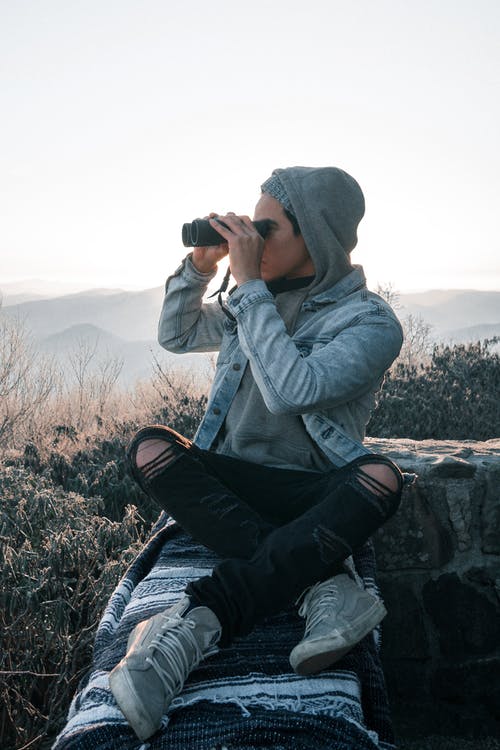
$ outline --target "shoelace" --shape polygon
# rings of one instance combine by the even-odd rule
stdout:
[[[318,582],[308,590],[298,611],[299,615],[303,617],[307,616],[305,632],[306,637],[312,629],[327,617],[328,613],[327,607],[336,604],[338,600],[338,589],[336,583],[330,582]]]
[[[151,665],[161,680],[166,690],[174,695],[178,694],[182,689],[185,680],[189,673],[199,664],[203,657],[214,653],[217,649],[203,652],[198,644],[192,631],[196,626],[195,620],[183,618],[178,614],[173,617],[169,616],[165,617],[166,624],[162,627],[162,632],[157,634],[148,647],[151,651],[156,648],[169,664],[169,671],[160,665],[154,657],[146,657],[146,662]],[[182,635],[192,647],[195,653],[193,658],[189,658],[181,641]]]

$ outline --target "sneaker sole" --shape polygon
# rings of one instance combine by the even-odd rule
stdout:
[[[314,674],[327,668],[339,660],[350,651],[369,633],[380,623],[388,612],[381,601],[377,600],[374,604],[358,621],[354,621],[348,632],[352,642],[347,643],[346,638],[337,633],[329,637],[328,636],[314,640],[306,640],[295,647],[290,654],[290,663],[295,672],[300,675]]]
[[[157,725],[154,725],[144,705],[138,695],[130,678],[126,666],[112,671],[109,676],[109,684],[114,697],[120,709],[140,740],[144,741],[157,731],[161,723],[161,718]]]

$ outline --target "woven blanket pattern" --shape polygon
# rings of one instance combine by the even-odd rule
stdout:
[[[210,573],[219,558],[205,547],[194,542],[163,512],[148,540],[111,596],[97,630],[92,664],[71,703],[67,723],[53,745],[53,750],[168,750],[256,750],[262,748],[282,750],[393,750],[395,746],[384,678],[379,656],[380,630],[376,629],[330,669],[306,678],[294,674],[288,660],[290,651],[303,636],[304,620],[298,616],[296,607],[267,619],[246,637],[235,639],[231,646],[206,659],[190,674],[181,693],[173,701],[159,731],[145,743],[140,742],[118,708],[109,689],[108,674],[125,654],[128,635],[137,623],[154,615],[177,601],[189,581]],[[369,542],[354,557],[355,566],[367,589],[378,594],[373,547]]]

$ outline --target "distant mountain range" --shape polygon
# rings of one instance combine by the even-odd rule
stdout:
[[[465,342],[500,335],[500,292],[492,291],[462,290],[432,290],[427,292],[400,295],[400,307],[396,310],[399,317],[403,318],[409,314],[420,317],[433,326],[432,336],[438,341],[455,342]]]
[[[150,377],[155,367],[155,360],[165,369],[182,370],[201,380],[214,371],[214,353],[196,353],[180,355],[167,352],[157,342],[157,328],[164,292],[164,286],[138,292],[129,292],[118,290],[97,289],[55,297],[29,299],[18,303],[13,303],[14,295],[4,295],[4,303],[0,312],[4,315],[22,320],[41,352],[55,356],[66,376],[71,377],[72,371],[71,361],[82,347],[87,346],[94,353],[88,371],[97,371],[104,361],[113,360],[123,363],[118,381],[124,385],[133,384],[136,380]]]
[[[77,324],[38,340],[39,351],[55,357],[67,374],[71,375],[73,367],[72,362],[78,359],[79,353],[85,351],[93,353],[89,370],[96,372],[103,362],[115,361],[121,368],[118,380],[124,385],[131,384],[140,379],[149,378],[155,369],[155,363],[159,363],[163,370],[181,370],[199,377],[213,373],[214,354],[200,353],[178,355],[167,352],[154,340],[128,341],[92,324]]]
[[[137,292],[131,292],[111,290],[92,290],[53,298],[32,300],[12,305],[7,302],[3,309],[10,315],[19,315],[25,320],[35,339],[41,339],[60,332],[65,328],[83,324],[91,324],[125,340],[131,341],[156,339],[156,330],[164,292],[163,287]]]
[[[191,372],[210,373],[213,369],[214,353],[176,355],[164,351],[156,341],[157,326],[164,292],[163,286],[135,292],[112,289],[97,289],[56,296],[38,297],[39,290],[13,289],[11,284],[7,294],[4,286],[0,285],[3,296],[2,315],[22,318],[41,351],[52,354],[66,364],[84,342],[95,347],[95,363],[107,359],[124,360],[120,379],[122,383],[133,383],[137,378],[148,377],[151,373],[154,357],[164,366],[181,368]],[[432,326],[431,335],[434,340],[450,343],[468,342],[500,335],[500,292],[465,290],[431,290],[427,292],[400,295],[393,307],[401,320],[410,315],[419,316]],[[21,301],[17,295],[23,295]]]
[[[78,282],[70,282],[50,281],[33,278],[15,282],[0,283],[0,298],[4,306],[40,299],[52,298],[84,291],[88,288]],[[102,290],[108,293],[114,290]]]

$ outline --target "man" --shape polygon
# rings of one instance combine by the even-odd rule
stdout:
[[[290,663],[299,674],[312,674],[336,662],[374,628],[386,614],[381,600],[364,590],[350,557],[398,507],[404,482],[400,469],[386,457],[372,454],[362,443],[374,400],[385,373],[399,353],[403,339],[401,325],[387,302],[367,289],[362,266],[350,264],[350,253],[357,243],[356,228],[364,213],[364,198],[357,182],[341,169],[294,167],[276,170],[264,184],[253,220],[271,219],[273,228],[264,241],[247,216],[210,214],[210,222],[226,241],[219,246],[193,249],[168,281],[159,327],[159,342],[171,352],[220,350],[206,413],[192,442],[168,427],[154,426],[138,431],[129,448],[130,465],[137,480],[191,536],[217,552],[223,558],[210,575],[189,584],[181,601],[137,626],[129,638],[127,655],[110,674],[110,685],[118,704],[140,738],[147,739],[160,725],[161,717],[198,662],[251,630],[257,623],[302,598],[299,613],[307,618],[304,639],[291,650]],[[203,293],[225,254],[236,283],[224,304],[202,303]]]

